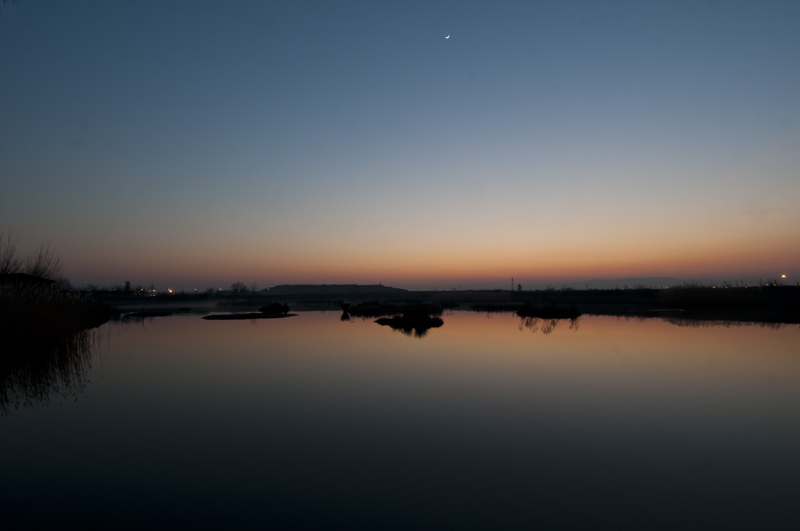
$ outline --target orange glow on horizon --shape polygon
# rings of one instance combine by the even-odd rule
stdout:
[[[667,234],[645,234],[639,229],[604,236],[591,228],[570,237],[524,235],[517,230],[491,237],[481,233],[470,239],[466,233],[439,234],[435,232],[417,240],[405,234],[377,239],[330,240],[302,239],[294,241],[280,236],[276,241],[259,244],[227,242],[220,247],[194,241],[172,246],[158,241],[145,249],[125,248],[113,253],[77,248],[62,254],[69,278],[78,282],[103,282],[103,278],[129,278],[144,284],[153,281],[172,284],[226,286],[235,281],[256,282],[263,286],[290,283],[381,283],[403,287],[433,282],[443,284],[489,281],[514,277],[530,282],[534,279],[550,282],[577,282],[598,278],[671,277],[684,279],[711,278],[771,277],[776,264],[800,264],[800,247],[785,244],[788,234],[769,231],[764,234],[727,232],[713,237],[700,231]]]

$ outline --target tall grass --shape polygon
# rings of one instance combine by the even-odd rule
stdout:
[[[101,304],[68,291],[45,285],[24,285],[6,284],[0,286],[0,330],[4,338],[12,338],[25,341],[46,342],[66,336],[83,329],[95,326],[113,315],[113,311]]]
[[[50,280],[54,281],[60,286],[64,288],[69,287],[69,281],[63,272],[63,267],[59,257],[49,245],[42,244],[36,252],[29,255],[26,260],[24,272],[30,275],[41,277]]]
[[[0,274],[12,274],[0,283],[0,391],[0,414],[7,414],[11,408],[31,406],[37,403],[48,403],[53,396],[65,397],[78,394],[88,385],[91,366],[91,357],[96,331],[88,330],[118,314],[115,310],[71,291],[59,257],[48,245],[43,245],[23,261],[17,257],[16,240],[11,232],[0,233]],[[13,276],[14,273],[25,273],[51,282]]]
[[[42,244],[36,251],[27,255],[23,261],[17,255],[17,241],[11,230],[0,233],[0,274],[24,273],[53,281],[63,287],[67,287],[70,284],[63,271],[63,266],[57,253],[47,244]]]
[[[5,274],[21,272],[22,268],[22,262],[17,258],[16,251],[16,240],[13,236],[13,232],[9,230],[4,233],[0,233],[0,274]]]

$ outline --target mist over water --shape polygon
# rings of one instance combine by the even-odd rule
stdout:
[[[523,319],[508,314],[444,313],[444,324],[421,337],[408,336],[364,319],[342,320],[337,312],[302,312],[292,319],[248,321],[204,321],[197,316],[177,316],[103,326],[104,342],[94,350],[78,398],[17,409],[2,419],[0,507],[9,522],[149,526],[231,527],[482,528],[677,528],[780,528],[800,521],[795,502],[800,491],[800,329],[796,326],[678,326],[664,320],[582,316],[578,322]]]

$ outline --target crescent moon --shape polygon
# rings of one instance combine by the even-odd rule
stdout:
[[[447,39],[451,38],[450,37],[450,35],[448,35],[444,38]]]

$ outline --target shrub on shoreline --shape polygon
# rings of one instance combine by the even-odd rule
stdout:
[[[45,342],[63,337],[84,329],[94,327],[117,315],[117,311],[90,299],[83,298],[71,292],[47,285],[18,285],[7,283],[0,286],[0,329],[5,337]]]
[[[37,252],[30,255],[24,261],[17,257],[16,241],[10,232],[0,235],[0,333],[16,352],[18,344],[28,350],[40,350],[71,336],[82,330],[94,327],[119,314],[119,312],[89,298],[83,297],[69,290],[69,281],[64,275],[59,256],[47,245],[41,245]]]

